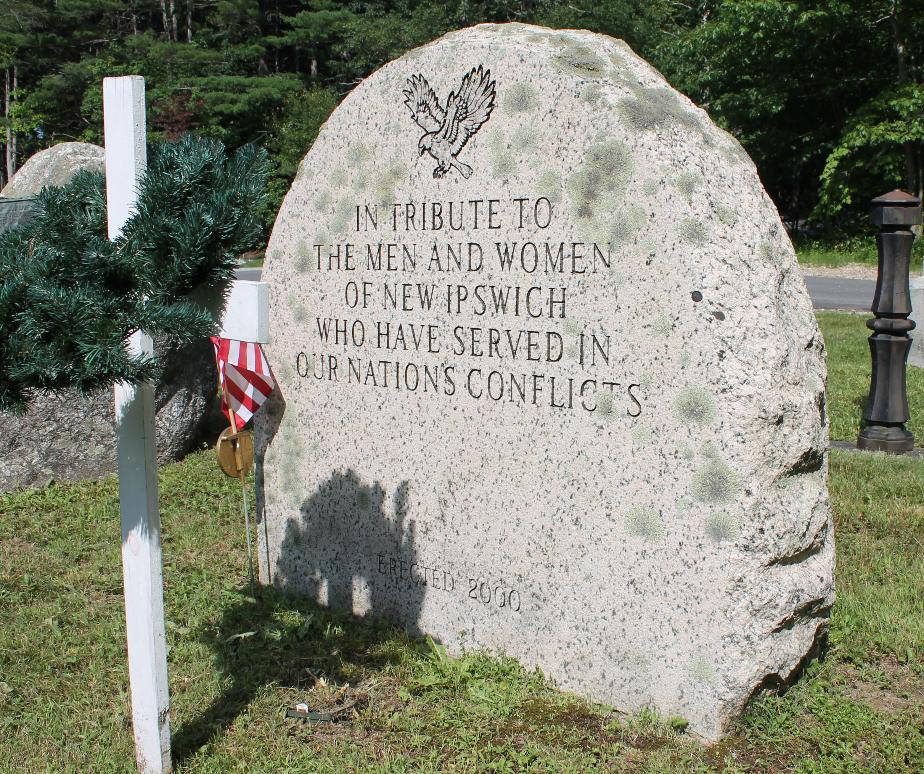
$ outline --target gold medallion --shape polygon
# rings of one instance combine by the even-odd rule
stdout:
[[[241,478],[247,475],[253,467],[253,444],[250,432],[246,431],[236,432],[228,426],[220,435],[216,445],[216,449],[219,465],[224,473],[230,477]]]

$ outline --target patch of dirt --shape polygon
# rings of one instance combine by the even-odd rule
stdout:
[[[777,772],[788,771],[792,764],[792,758],[796,756],[796,750],[779,750],[770,755],[766,750],[752,749],[742,737],[729,737],[708,748],[703,763],[711,770],[721,771],[730,763],[734,765],[736,770],[746,771],[750,774],[777,774]]]
[[[15,537],[4,539],[0,545],[0,570],[5,574],[12,574],[25,556],[36,550],[37,546],[32,542]]]
[[[857,701],[863,702],[877,711],[888,714],[894,714],[916,707],[924,707],[924,682],[912,672],[910,668],[899,663],[893,655],[870,665],[864,674],[853,665],[845,664],[839,669],[845,680],[845,686],[850,697]],[[879,679],[869,679],[872,675]]]
[[[2,542],[4,554],[10,554],[19,552],[26,553],[36,549],[36,543],[16,537],[10,537]]]
[[[349,684],[335,685],[320,677],[309,691],[286,689],[280,695],[286,706],[294,708],[298,703],[304,703],[313,714],[311,720],[288,717],[284,720],[289,736],[302,740],[318,751],[344,740],[359,744],[374,743],[383,737],[385,731],[377,727],[376,718],[367,716],[367,711],[376,717],[399,702],[389,687],[365,680],[355,686]]]
[[[802,267],[803,275],[810,276],[833,277],[855,279],[865,279],[876,280],[878,271],[877,267],[865,264],[856,263],[852,263],[837,267],[807,266]]]

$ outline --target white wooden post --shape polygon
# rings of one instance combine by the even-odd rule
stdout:
[[[268,285],[261,281],[233,280],[227,294],[224,309],[219,319],[219,337],[247,342],[265,343],[269,342],[269,298]]]
[[[137,387],[122,383],[114,387],[127,645],[134,738],[138,770],[144,774],[164,774],[172,769],[170,747],[169,705],[163,601],[162,565],[154,416],[154,388],[150,382]],[[146,166],[145,84],[141,76],[104,78],[103,89],[106,184],[109,239],[118,238],[137,201],[137,187]],[[140,330],[132,335],[129,346],[134,353],[152,353],[153,341]]]

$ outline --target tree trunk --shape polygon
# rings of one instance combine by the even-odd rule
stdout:
[[[913,194],[923,201],[924,201],[924,151],[921,150],[921,146],[919,144],[916,156],[917,156],[918,180],[918,190]]]
[[[166,4],[166,0],[160,0],[160,6],[162,14],[162,18],[163,30],[165,39],[169,40],[170,38],[169,24],[167,8]]]
[[[15,173],[18,169],[17,148],[17,137],[14,131],[10,133],[10,145],[12,149],[11,155],[12,163],[11,175]],[[16,64],[13,64],[12,70],[13,74],[12,93],[12,101],[16,100],[18,88],[18,69]]]
[[[193,41],[192,10],[192,0],[187,0],[186,7],[186,18],[187,38],[187,42],[190,43]]]
[[[175,0],[169,0],[169,10],[171,29],[171,33],[170,37],[173,42],[177,42],[178,38],[177,33],[177,18],[175,4]]]
[[[15,138],[10,120],[10,113],[12,97],[12,91],[15,87],[11,81],[11,68],[7,67],[5,71],[4,109],[5,123],[5,156],[6,178],[8,182],[15,173],[16,162],[15,157]]]
[[[907,47],[904,20],[899,0],[891,0],[890,18],[893,36],[893,44],[896,60],[896,74],[899,87],[907,83]],[[906,191],[913,192],[918,189],[916,156],[914,143],[907,142],[903,144],[904,166],[904,186]]]

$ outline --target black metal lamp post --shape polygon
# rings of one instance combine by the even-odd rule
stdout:
[[[868,338],[872,361],[871,387],[858,440],[858,448],[898,454],[913,450],[915,436],[903,426],[910,419],[906,389],[906,362],[911,345],[910,331],[915,327],[914,321],[907,319],[911,312],[909,282],[909,267],[914,236],[910,226],[922,223],[921,200],[898,189],[872,200],[872,221],[879,229],[877,240],[879,262],[877,283],[871,311],[877,316],[865,324],[874,333]]]

